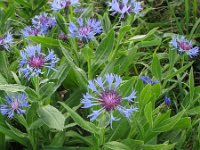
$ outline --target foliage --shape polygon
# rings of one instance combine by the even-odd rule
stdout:
[[[125,14],[120,18],[120,14],[110,15],[111,4],[108,5],[107,1],[87,0],[81,0],[78,6],[70,5],[63,9],[55,11],[51,9],[50,1],[44,0],[5,0],[0,2],[0,105],[5,104],[5,96],[26,93],[29,106],[23,116],[15,114],[14,118],[10,119],[0,113],[0,149],[43,149],[96,150],[162,150],[199,149],[200,145],[199,138],[200,134],[199,121],[200,109],[199,56],[191,58],[185,53],[181,53],[169,44],[174,35],[184,35],[188,40],[192,40],[194,46],[200,47],[200,13],[198,7],[198,0],[145,0],[141,3],[143,10],[138,13]],[[131,105],[137,106],[138,110],[127,120],[119,113],[115,114],[121,119],[113,122],[112,127],[108,125],[106,114],[99,117],[92,122],[87,117],[94,110],[82,108],[81,101],[85,93],[89,90],[88,82],[109,73],[118,74],[123,80],[119,87],[122,98],[128,95],[135,89],[136,97]],[[39,76],[34,75],[27,79],[20,70],[21,52],[29,45],[36,45],[41,44],[42,57],[51,50],[60,59],[55,64],[55,70],[48,71],[45,67]],[[45,12],[52,15],[58,24],[54,27],[50,27],[40,35],[24,37],[20,31],[27,26],[33,26],[31,22],[33,17]],[[75,31],[81,34],[87,34],[87,39],[74,37],[69,34],[73,28],[69,28],[70,22],[76,22],[79,17],[86,19],[95,18],[100,21],[102,28],[100,32],[92,32],[92,37],[88,39],[91,28],[80,28]],[[9,32],[13,34],[13,40],[8,51],[1,44],[1,37]],[[148,75],[152,82],[158,80],[157,84],[146,83],[139,78]],[[166,104],[164,100],[166,96],[170,98],[171,104]],[[76,8],[85,8],[79,12],[74,12]],[[35,61],[35,67],[41,68]]]

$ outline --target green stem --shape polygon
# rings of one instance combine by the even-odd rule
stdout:
[[[35,77],[35,90],[39,97],[39,83],[40,85],[39,81],[39,77]]]
[[[92,78],[92,71],[91,64],[91,60],[88,60],[88,79],[91,80]]]
[[[134,64],[133,68],[134,66],[134,70],[137,76],[139,75],[136,65]]]
[[[0,148],[1,150],[5,150],[5,145],[6,147],[5,142],[5,135],[1,133],[0,134]]]
[[[179,83],[179,87],[180,93],[184,93],[182,86],[181,80]],[[184,55],[182,55],[181,60],[181,69],[184,65]],[[181,96],[181,102],[183,99],[183,94],[179,95]]]
[[[79,66],[79,59],[77,50],[77,46],[75,40],[76,39],[71,39],[70,42],[71,47],[72,46],[71,50],[72,50],[73,55],[75,55],[75,56],[74,60],[77,65]]]
[[[99,147],[103,146],[105,142],[105,128],[101,128],[101,135],[100,133],[101,136],[99,142]]]

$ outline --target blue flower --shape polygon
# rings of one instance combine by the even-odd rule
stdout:
[[[115,121],[119,120],[121,118],[116,118],[114,115],[116,111],[117,111],[123,115],[127,118],[130,119],[132,113],[138,111],[138,108],[129,105],[136,97],[136,93],[134,89],[129,96],[123,97],[120,94],[119,87],[122,82],[122,80],[119,75],[111,74],[106,74],[104,78],[100,77],[96,79],[92,80],[89,81],[88,88],[88,92],[84,95],[83,96],[83,100],[82,98],[81,102],[83,105],[82,109],[83,108],[92,108],[92,113],[88,116],[92,122],[93,121],[96,120],[101,114],[105,113],[109,114],[109,121],[112,128],[112,122]]]
[[[81,13],[85,11],[87,9],[85,8],[75,8],[74,11],[76,13]]]
[[[75,6],[79,4],[79,0],[54,0],[51,4],[52,11],[53,10],[57,11],[65,8],[66,8],[71,5],[71,6]]]
[[[40,28],[36,27],[26,26],[25,28],[21,30],[21,34],[22,33],[24,37],[31,36],[35,36],[39,35],[46,34],[46,32],[43,32],[45,31]]]
[[[146,83],[148,84],[152,84],[153,85],[158,83],[160,81],[157,80],[153,81],[150,77],[146,76],[141,76],[140,79],[141,80]]]
[[[133,13],[138,14],[141,10],[142,12],[142,8],[140,2],[136,2],[136,0],[112,0],[112,2],[108,2],[109,6],[111,7],[110,10],[111,11],[112,11],[114,12],[110,15],[115,15],[117,13],[121,14],[120,18],[124,18],[125,13],[126,14],[130,15],[128,14]]]
[[[56,71],[55,66],[55,65],[58,61],[58,59],[53,52],[49,50],[48,55],[41,53],[41,45],[38,45],[34,46],[27,46],[24,51],[20,51],[21,59],[19,64],[20,68],[20,71],[25,75],[23,76],[29,79],[33,76],[39,76],[39,75],[44,73],[43,70],[45,68],[47,68],[48,72],[47,74],[48,74],[50,70]]]
[[[72,22],[69,23],[69,29],[68,27],[70,34],[69,32],[69,36],[73,37],[77,37],[81,40],[86,40],[88,43],[88,40],[94,38],[95,35],[101,33],[102,31],[102,27],[100,22],[95,19],[88,19],[84,22],[85,21],[81,18],[77,19],[77,21],[78,25],[77,25]]]
[[[15,113],[17,113],[19,115],[24,114],[26,111],[22,108],[30,106],[28,105],[28,101],[25,99],[27,98],[25,94],[21,94],[14,97],[8,96],[6,96],[6,103],[8,104],[1,104],[0,106],[0,110],[3,115],[7,115],[9,119],[10,118],[13,118]]]
[[[39,15],[38,15],[33,18],[32,19],[32,24],[35,26],[33,27],[40,28],[44,31],[47,31],[48,29],[53,27],[56,26],[56,21],[55,17],[52,17],[52,15],[48,15],[47,13],[43,13]]]
[[[3,46],[6,50],[10,50],[9,49],[13,41],[13,38],[11,33],[9,32],[2,37],[0,37],[0,46]]]
[[[195,46],[197,47],[193,47],[193,43],[192,40],[188,40],[183,36],[173,36],[171,42],[170,40],[170,45],[174,47],[176,50],[177,48],[180,53],[185,53],[191,57],[191,58],[197,56],[199,52],[199,47]]]
[[[171,99],[169,97],[165,96],[164,101],[167,106],[170,106],[171,103]]]

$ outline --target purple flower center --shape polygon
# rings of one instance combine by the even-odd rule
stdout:
[[[116,91],[112,90],[109,91],[105,91],[101,93],[100,98],[100,102],[103,107],[108,111],[115,109],[119,104],[120,106],[121,98],[117,93]]]
[[[87,26],[82,26],[84,27],[80,27],[79,31],[80,35],[85,36],[87,36],[91,31],[91,27]]]
[[[18,100],[14,100],[11,104],[11,108],[14,110],[17,110],[19,108],[19,104]]]
[[[63,32],[61,33],[60,33],[58,37],[60,38],[58,39],[65,40],[63,41],[67,40],[67,34],[66,36]]]
[[[29,65],[34,68],[42,68],[45,62],[45,60],[43,56],[41,55],[37,56],[32,56],[29,61]]]
[[[33,29],[31,29],[33,30],[28,32],[30,36],[31,35],[38,35],[39,31],[39,29],[35,28]]]
[[[187,42],[181,42],[177,44],[179,45],[179,47],[184,50],[189,50],[193,47]]]
[[[70,4],[71,6],[71,1],[69,0],[67,1],[62,1],[60,6],[63,8],[67,8]]]
[[[0,37],[0,45],[3,45],[4,41],[4,38],[2,37]]]
[[[41,24],[45,25],[46,24],[48,23],[48,17],[42,16],[40,19]]]

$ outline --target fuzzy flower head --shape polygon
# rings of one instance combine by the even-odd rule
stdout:
[[[79,4],[79,0],[53,0],[53,3],[52,1],[51,6],[52,10],[58,11],[59,10],[67,8],[69,6],[75,6]]]
[[[26,111],[23,109],[26,107],[28,107],[28,101],[25,99],[27,98],[25,94],[21,94],[14,97],[8,96],[6,96],[5,100],[6,98],[6,104],[1,104],[0,106],[0,110],[3,115],[7,115],[8,117],[9,118],[13,118],[14,116],[14,114],[16,114],[20,115],[25,113]]]
[[[112,2],[108,2],[108,4],[111,8],[110,7],[110,11],[112,11],[114,12],[110,15],[116,15],[114,14],[118,13],[120,14],[120,18],[124,18],[125,13],[126,14],[130,15],[128,14],[133,13],[137,14],[141,11],[142,11],[141,3],[136,1],[137,0],[112,0]]]
[[[8,32],[8,33],[1,37],[0,38],[0,46],[3,46],[6,50],[10,50],[9,49],[13,41],[13,39],[12,34]]]
[[[138,110],[138,108],[131,106],[128,105],[132,102],[135,97],[136,99],[136,94],[135,90],[132,91],[130,95],[126,97],[122,97],[120,94],[119,87],[122,82],[122,79],[117,75],[112,74],[108,74],[104,76],[106,77],[105,78],[99,77],[96,79],[89,81],[88,87],[88,91],[84,96],[83,94],[83,98],[81,101],[82,105],[83,103],[83,108],[100,108],[98,109],[91,109],[93,110],[92,114],[88,115],[88,116],[92,122],[93,121],[97,119],[101,114],[107,113],[109,116],[109,121],[112,128],[112,122],[115,121],[119,120],[119,118],[116,118],[114,115],[116,111],[120,112],[124,116],[129,119],[131,117],[132,113]]]
[[[141,80],[146,83],[148,84],[152,84],[153,85],[158,83],[160,81],[156,80],[154,81],[148,76],[141,76],[140,79]]]
[[[32,19],[32,23],[35,27],[40,28],[44,31],[47,31],[48,29],[53,27],[56,26],[56,21],[55,17],[52,17],[52,15],[48,15],[47,13],[41,13],[41,14],[36,16],[33,18]]]
[[[188,40],[183,36],[174,36],[170,42],[170,46],[171,45],[181,53],[185,53],[191,57],[191,58],[197,56],[199,52],[199,47],[195,46],[197,47],[194,47],[193,44],[192,40]]]
[[[56,71],[55,66],[58,61],[58,59],[53,52],[49,50],[47,55],[43,53],[41,53],[41,45],[38,45],[34,46],[28,46],[23,50],[25,51],[20,51],[21,58],[20,60],[19,67],[20,65],[20,70],[24,76],[25,77],[29,79],[33,76],[39,76],[39,75],[44,73],[44,71],[45,67],[48,71],[47,75],[48,74],[50,70]]]
[[[26,26],[25,28],[21,30],[21,34],[22,33],[24,37],[31,36],[35,36],[45,34],[47,33],[43,32],[45,31],[40,28],[36,27]]]
[[[77,25],[72,22],[69,23],[69,28],[68,28],[70,33],[69,34],[70,37],[77,37],[81,40],[86,40],[88,43],[88,40],[92,39],[97,34],[98,34],[102,32],[102,27],[100,21],[98,21],[95,19],[87,19],[85,22],[82,18],[78,18],[80,19],[77,19],[77,23],[79,23]]]
[[[164,101],[167,106],[170,106],[171,103],[171,99],[169,97],[165,96]]]

